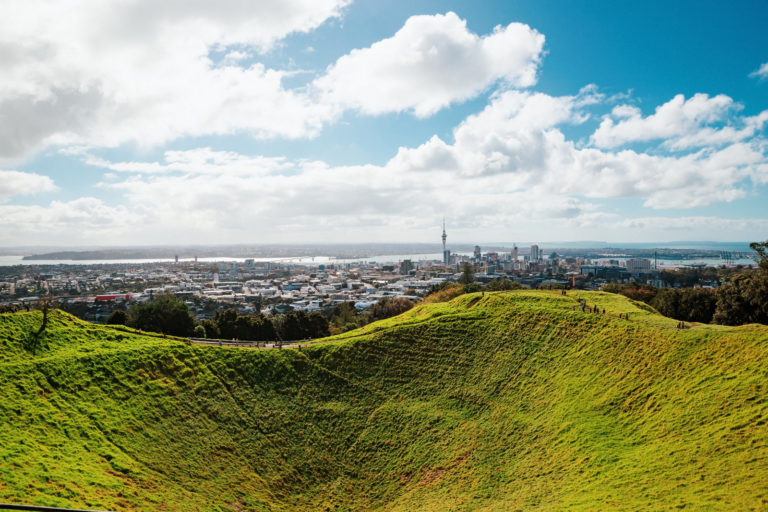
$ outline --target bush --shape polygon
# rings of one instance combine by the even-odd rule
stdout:
[[[746,272],[735,277],[730,283],[718,288],[716,295],[717,299],[714,317],[714,323],[729,325],[741,325],[749,323],[759,323],[768,324],[768,272],[763,270],[755,272]]]
[[[109,325],[126,325],[128,320],[128,316],[126,312],[122,310],[114,310],[106,319],[105,323]]]
[[[425,303],[430,303],[447,302],[460,295],[466,293],[464,286],[452,283],[435,292],[428,295],[423,301]]]
[[[388,297],[380,300],[369,309],[369,320],[371,322],[388,318],[401,314],[413,308],[414,304],[412,300],[400,297]]]
[[[219,339],[221,335],[218,327],[215,321],[209,319],[205,319],[201,321],[200,326],[204,328],[205,333],[205,337],[209,339]]]
[[[607,292],[612,293],[621,294],[631,299],[643,302],[649,304],[656,296],[659,291],[656,287],[647,284],[633,283],[620,284],[616,283],[609,283],[603,286],[601,290]]]
[[[502,291],[522,289],[522,285],[516,281],[512,281],[506,277],[503,277],[494,279],[487,284],[485,289],[488,291]]]
[[[651,303],[661,314],[679,320],[692,322],[711,323],[714,314],[717,298],[715,293],[709,289],[697,288],[688,288],[686,289],[663,289],[655,296]]]
[[[165,293],[157,296],[152,301],[142,304],[132,306],[128,312],[127,325],[147,331],[156,332],[178,336],[188,336],[192,334],[195,325],[195,321],[186,304],[170,294]]]

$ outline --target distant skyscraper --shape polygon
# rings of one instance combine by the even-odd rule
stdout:
[[[539,247],[537,244],[532,244],[530,248],[531,256],[531,261],[536,261],[540,260],[541,255]]]
[[[474,248],[474,258],[478,260],[482,259],[481,258],[481,250],[480,246],[476,245]]]
[[[513,248],[511,252],[511,257],[512,261],[517,261],[518,259],[518,248],[515,243],[514,245],[513,243]]]

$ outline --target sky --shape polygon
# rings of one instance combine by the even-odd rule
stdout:
[[[741,241],[768,240],[768,1],[537,1],[216,0],[3,0],[0,13],[0,246],[45,245],[49,246],[297,243],[438,242],[444,217],[450,242],[576,241],[659,242],[692,240]]]

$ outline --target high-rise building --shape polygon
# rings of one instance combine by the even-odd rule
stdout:
[[[514,245],[513,243],[513,248],[511,252],[511,259],[514,263],[515,262],[518,260],[518,248],[515,243]]]
[[[540,260],[541,258],[541,253],[538,245],[536,244],[532,244],[530,248],[531,257],[531,261],[535,262]]]
[[[476,260],[480,260],[481,258],[481,250],[480,246],[476,245],[474,248],[474,257]]]
[[[639,273],[650,273],[651,267],[651,263],[649,259],[638,258],[640,259],[632,258],[625,260],[625,264],[627,271],[634,274]]]

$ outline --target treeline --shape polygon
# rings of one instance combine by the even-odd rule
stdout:
[[[358,328],[372,322],[392,317],[410,310],[415,304],[412,300],[402,297],[388,297],[380,300],[369,308],[365,310],[358,310],[352,302],[346,302],[335,305],[330,313],[330,322],[331,330],[335,333],[344,332]]]
[[[202,320],[198,325],[186,304],[170,294],[161,294],[148,302],[131,306],[127,311],[117,310],[112,312],[106,320],[106,324],[120,324],[145,331],[162,333],[176,336],[215,339],[233,339],[253,341],[288,341],[322,337],[356,328],[373,321],[384,319],[404,312],[413,307],[414,303],[406,298],[384,298],[363,312],[357,310],[351,302],[338,304],[327,314],[299,311],[276,315],[242,314],[233,309],[217,312],[213,318]]]
[[[602,290],[624,295],[630,298],[647,303],[664,315],[679,320],[704,323],[713,323],[725,325],[741,325],[751,323],[768,324],[768,241],[749,244],[757,253],[759,265],[758,269],[753,271],[743,271],[732,277],[731,281],[715,289],[697,288],[658,288],[645,284],[633,283],[605,285]]]
[[[330,335],[328,319],[320,313],[308,313],[301,311],[278,315],[268,316],[259,313],[255,314],[239,314],[234,308],[221,312],[217,312],[213,319],[204,319],[196,329],[197,336],[213,339],[231,339],[261,341],[286,341],[324,337]]]

